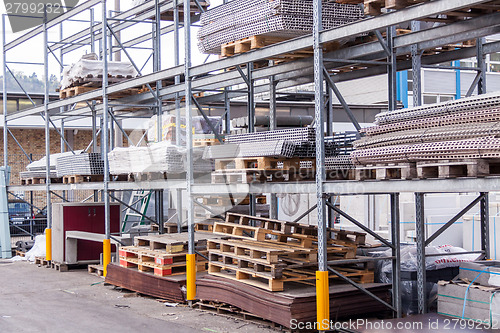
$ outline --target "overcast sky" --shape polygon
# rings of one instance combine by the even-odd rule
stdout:
[[[40,35],[21,45],[7,52],[7,61],[39,63],[43,63],[43,55],[44,49],[42,36]],[[162,69],[168,68],[174,66],[173,51],[173,34],[171,33],[162,37]],[[151,32],[151,24],[144,23],[136,25],[131,29],[126,29],[121,32],[123,41]],[[41,77],[43,73],[43,66],[37,65],[16,64],[10,63],[9,66],[11,70],[18,71],[22,71],[27,74],[35,72]],[[130,55],[138,67],[142,68],[152,50],[141,50],[127,49]],[[89,23],[81,22],[65,22],[63,25],[63,36],[69,36],[88,27]],[[192,61],[193,65],[200,64],[204,61],[207,55],[203,55],[198,51],[196,35],[197,31],[196,26],[192,30]],[[64,64],[69,65],[75,62],[84,54],[90,52],[90,47],[86,46],[72,52],[64,55]],[[52,74],[60,75],[60,67],[54,56],[49,53],[49,73]],[[29,30],[18,33],[12,33],[10,27],[9,22],[7,17],[6,22],[6,38],[8,42],[28,32]],[[59,26],[49,29],[48,41],[59,41]],[[132,7],[132,0],[125,0],[121,2],[121,10],[126,10]],[[182,64],[184,61],[184,51],[183,34],[181,30],[180,58]],[[74,19],[85,20],[89,21],[89,12],[86,11],[81,14],[74,17]],[[152,69],[151,58],[144,68],[143,73],[151,72]],[[100,6],[96,6],[95,19],[99,20],[101,16],[100,11]],[[212,7],[221,4],[223,0],[211,0]],[[108,0],[108,10],[114,8],[114,0]],[[151,40],[140,45],[144,47],[152,47]],[[6,11],[2,1],[0,8],[3,15]],[[172,22],[163,21],[162,27],[172,24]],[[219,56],[213,55],[209,58],[209,61],[217,59]],[[128,58],[122,53],[122,62]],[[99,48],[97,42],[95,48]],[[2,60],[0,57],[0,64]]]

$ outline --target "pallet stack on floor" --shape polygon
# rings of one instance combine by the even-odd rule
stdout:
[[[181,275],[186,273],[187,233],[179,234],[167,234],[151,236],[137,236],[135,239],[135,246],[119,247],[119,263],[121,267],[132,269],[162,277],[174,275]],[[201,255],[206,255],[207,240],[215,237],[209,234],[195,235],[196,243],[196,250],[198,251],[196,268],[199,273],[206,270],[207,260]]]
[[[207,241],[207,247],[209,258],[209,274],[234,280],[271,291],[283,291],[285,283],[292,282],[314,285],[315,275],[318,260],[317,227],[241,214],[228,213],[225,222],[213,222],[213,234],[226,236],[220,239],[211,239]],[[357,246],[364,244],[365,234],[361,233],[332,229],[328,231],[336,236],[329,240],[327,248],[327,260],[348,259],[355,259]],[[355,266],[345,266],[337,269],[344,275],[363,283],[373,282],[374,278],[373,272],[364,267]]]
[[[381,113],[376,116],[377,126],[364,129],[366,136],[354,143],[355,150],[351,155],[353,163],[357,165],[356,172],[356,180],[376,179],[381,180],[392,179],[481,177],[500,174],[500,131],[498,127],[500,119],[500,94],[492,93],[452,101]]]

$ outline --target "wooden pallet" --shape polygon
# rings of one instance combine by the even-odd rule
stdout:
[[[235,280],[251,285],[264,289],[272,291],[283,291],[284,279],[276,279],[271,276],[268,272],[254,272],[250,270],[246,269],[239,269],[234,265],[230,265],[217,262],[210,262],[209,265],[208,272],[209,274]],[[230,271],[230,273],[225,271]]]
[[[155,276],[159,276],[163,277],[167,276],[176,275],[186,274],[186,263],[180,263],[168,265],[157,265],[153,263],[142,263],[136,260],[129,258],[126,259],[120,258],[119,262],[121,267],[128,268],[135,268],[142,272],[152,272]],[[206,262],[197,262],[195,267],[197,272],[206,271]]]
[[[415,163],[391,163],[387,164],[382,164],[362,166],[358,166],[355,170],[355,176],[356,180],[360,181],[369,180],[380,180],[403,179],[413,179],[417,178],[417,172],[416,168]]]
[[[336,267],[335,270],[354,281],[362,284],[367,283],[374,283],[374,272],[370,270],[363,270],[352,268],[340,267]],[[284,271],[284,275],[286,276],[286,281],[292,281],[310,284],[306,282],[317,279],[316,278],[314,269],[296,268],[289,268]],[[333,273],[329,273],[329,279],[337,279],[335,280],[342,279]]]
[[[269,170],[219,170],[211,173],[211,182],[214,184],[233,184],[237,183],[248,184],[256,183],[273,182],[283,182],[288,181],[289,177],[287,172],[282,170],[275,171]]]
[[[205,206],[223,206],[244,205],[250,205],[250,200],[249,196],[242,197],[242,196],[235,195],[231,198],[227,196],[222,197],[214,196],[207,196],[195,198]],[[266,196],[263,195],[255,197],[255,202],[258,204],[266,204]]]
[[[204,147],[208,146],[219,145],[221,144],[219,140],[217,139],[193,139],[193,146],[196,147]]]
[[[315,159],[291,158],[260,157],[255,157],[251,158],[218,159],[215,160],[215,170],[237,170],[237,171],[254,170],[287,171],[298,171],[302,169],[300,166],[301,161],[306,162],[310,162],[314,165]]]
[[[18,250],[15,250],[15,254],[16,256],[25,257],[26,253],[26,252]]]
[[[382,14],[381,9],[385,7],[387,9],[402,9],[414,4],[430,1],[428,0],[364,0],[364,7],[365,15],[376,16]],[[357,3],[363,2],[362,0]]]
[[[355,169],[336,169],[334,170],[327,170],[326,173],[326,179],[329,180],[355,180]]]
[[[205,232],[212,233],[213,231],[213,221],[205,221],[207,220],[195,223],[195,231],[198,232]]]
[[[50,261],[45,259],[47,258],[45,257],[35,257],[35,264],[36,264],[40,266],[49,266]]]
[[[294,37],[279,37],[260,35],[255,35],[221,45],[221,56],[227,57],[247,52],[256,49],[282,42]],[[311,47],[306,49],[290,53],[282,54],[278,56],[267,59],[268,60],[274,60],[275,64],[284,62],[311,57],[314,53]],[[339,48],[341,44],[335,42],[324,43],[324,52],[330,52]]]
[[[69,271],[69,267],[68,265],[64,263],[60,263],[52,261],[50,263],[50,267],[56,270],[56,271],[63,272],[67,272]]]
[[[276,264],[280,262],[280,260],[286,257],[291,257],[304,256],[310,261],[317,261],[317,253],[314,249],[310,249],[292,246],[284,244],[264,242],[256,242],[245,240],[227,239],[229,240],[219,239],[217,240],[209,240],[207,243],[207,248],[210,253],[227,254],[227,253],[239,256],[240,258],[255,259],[265,264]]]
[[[261,217],[257,217],[243,214],[231,213],[226,213],[226,223],[233,223],[241,225],[250,226],[251,222],[254,227],[262,228],[274,231],[278,233],[285,234],[292,234],[292,227],[296,225],[295,223],[267,218]]]
[[[103,88],[91,86],[74,86],[63,89],[59,91],[59,96],[61,100],[67,98],[86,93],[92,91],[101,89]],[[131,88],[114,93],[109,94],[108,97],[110,99],[117,99],[138,94],[141,89],[135,88]],[[98,100],[102,99],[102,96],[95,99]]]
[[[66,184],[78,183],[87,182],[102,182],[104,176],[102,175],[66,175],[68,176],[63,176],[63,183]]]
[[[94,275],[101,277],[104,275],[104,269],[102,265],[88,265],[88,273]]]
[[[227,316],[227,318],[242,320],[244,320],[255,324],[268,326],[274,328],[278,328],[282,331],[287,331],[284,327],[278,324],[268,320],[264,319],[259,316],[243,310],[239,308],[229,304],[211,301],[200,300],[192,306],[201,311],[206,311],[213,314],[215,313],[219,316]]]
[[[166,223],[168,222],[164,223],[164,228],[163,233],[170,234],[174,233],[178,233],[178,225],[175,223]],[[151,230],[154,231],[159,231],[159,227],[156,223],[152,223],[154,224],[151,224]],[[181,231],[187,231],[187,226],[181,228]]]
[[[176,233],[172,234],[157,235],[143,236],[135,236],[135,246],[138,247],[148,248],[150,250],[159,250],[166,251],[166,253],[176,253],[184,251],[187,251],[187,245],[188,243],[187,238],[187,233]],[[207,239],[220,238],[220,237],[213,235],[209,235],[208,233],[204,233],[199,235],[195,235],[195,242],[198,250],[206,250],[206,243]]]
[[[425,162],[418,162],[416,166],[418,178],[422,179],[433,178],[446,178],[469,177],[483,177],[496,175],[500,175],[500,159],[467,159],[461,161],[445,160]]]
[[[312,247],[312,244],[315,239],[307,236],[291,234],[287,235],[274,231],[256,227],[236,224],[232,223],[214,222],[214,226],[213,233],[240,238],[249,239],[257,241],[262,241],[266,240],[281,243],[294,245],[306,248]]]
[[[46,178],[44,177],[33,177],[29,178],[22,178],[21,181],[21,185],[26,185],[41,184],[45,184],[46,180]],[[53,183],[62,183],[62,178],[50,178],[52,184]]]
[[[261,275],[265,274],[271,278],[276,279],[282,278],[283,274],[283,270],[287,265],[283,263],[276,263],[270,264],[259,258],[253,258],[243,257],[230,252],[209,251],[209,264],[221,264],[225,267],[230,267],[241,272],[250,274]]]

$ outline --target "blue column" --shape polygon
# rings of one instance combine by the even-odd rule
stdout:
[[[460,99],[461,97],[461,73],[460,69],[456,69],[455,71],[456,75],[456,88],[455,99]],[[453,62],[453,66],[456,67],[460,67],[460,61],[458,60]]]
[[[397,99],[403,103],[404,108],[408,108],[408,71],[402,71],[397,73]]]

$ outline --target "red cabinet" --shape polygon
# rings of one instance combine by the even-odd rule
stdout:
[[[105,234],[105,223],[104,221],[105,211],[103,203],[61,203],[53,205],[52,221],[53,237],[52,241],[53,255],[53,260],[57,262],[72,264],[91,262],[98,261],[102,250],[102,242],[83,240],[77,240],[77,255],[68,253],[68,248],[66,245],[66,231],[80,231],[101,234]],[[119,233],[120,229],[121,216],[121,209],[119,204],[110,204],[110,227],[111,233]]]

